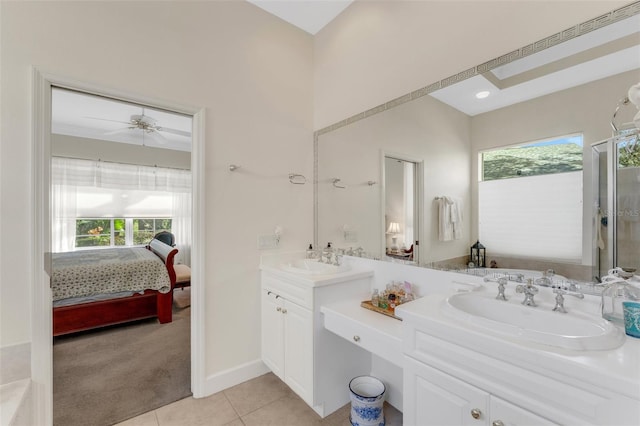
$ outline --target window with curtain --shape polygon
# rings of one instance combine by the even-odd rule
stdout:
[[[579,262],[582,258],[582,179],[582,159],[583,155],[582,134],[562,137],[481,153],[481,180],[479,184],[479,237],[488,252],[501,255],[529,257]]]
[[[91,237],[97,237],[101,246],[135,245],[168,227],[175,236],[182,261],[187,264],[191,243],[191,171],[183,170],[58,157],[52,157],[52,201],[53,221],[52,244],[54,252],[72,251],[83,246],[91,246]]]

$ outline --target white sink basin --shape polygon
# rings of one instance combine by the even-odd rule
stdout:
[[[442,309],[443,314],[451,318],[464,321],[513,338],[566,349],[579,350],[607,350],[619,347],[626,340],[622,330],[602,318],[573,309],[566,313],[553,312],[549,305],[533,307],[521,305],[519,297],[505,301],[497,300],[488,293],[479,294],[475,293],[463,293],[452,295],[443,302]]]
[[[326,264],[313,259],[299,259],[294,261],[281,265],[282,269],[288,272],[297,273],[307,275],[323,275],[340,273],[345,272],[350,270],[350,266],[345,264],[339,265]]]

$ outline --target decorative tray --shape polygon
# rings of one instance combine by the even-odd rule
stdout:
[[[401,318],[394,315],[394,309],[392,308],[384,309],[373,305],[370,300],[360,302],[362,307],[373,311],[393,318],[402,321],[402,319]]]

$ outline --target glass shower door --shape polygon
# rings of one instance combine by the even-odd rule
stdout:
[[[640,272],[640,141],[636,130],[632,135],[615,138],[616,162],[615,187],[616,204],[615,227],[616,244],[615,257],[615,266],[632,269]]]

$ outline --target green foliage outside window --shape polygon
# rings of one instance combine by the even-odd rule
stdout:
[[[619,144],[618,157],[618,168],[633,167],[640,167],[640,140],[637,139],[634,143]]]
[[[172,220],[164,218],[166,219],[133,219],[133,245],[146,244],[152,239],[155,234],[162,231],[166,231],[170,232]]]
[[[84,247],[107,246],[111,246],[111,219],[78,219],[76,222],[76,247]]]
[[[582,136],[565,138],[522,146],[495,150],[482,153],[483,181],[492,180],[578,171],[583,169],[583,157]]]
[[[76,220],[76,235],[75,248],[88,247],[127,246],[127,241],[126,234],[127,222],[132,223],[133,229],[133,240],[129,245],[147,245],[157,232],[166,231],[171,232],[172,219],[168,218],[142,219],[126,219],[122,218],[108,219],[93,219],[84,218]],[[112,226],[113,228],[113,242],[112,239]]]

